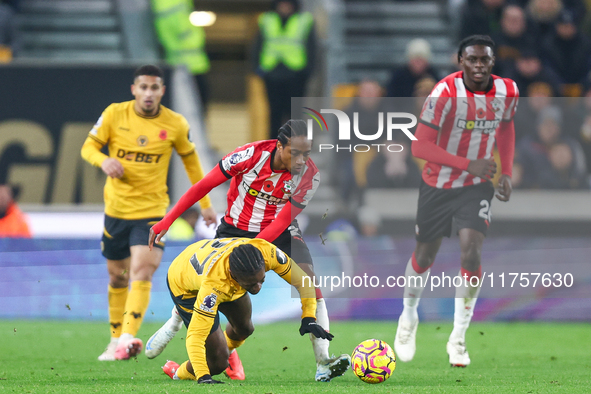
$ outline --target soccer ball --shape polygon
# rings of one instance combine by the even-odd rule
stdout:
[[[352,354],[352,367],[354,374],[366,383],[374,384],[383,382],[391,376],[396,366],[396,358],[393,350],[386,342],[376,339],[368,339],[359,344],[354,350]]]

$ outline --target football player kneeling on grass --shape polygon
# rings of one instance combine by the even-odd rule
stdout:
[[[262,239],[228,238],[199,241],[189,246],[174,260],[169,269],[167,280],[176,311],[188,329],[186,343],[189,360],[180,365],[170,360],[163,367],[164,372],[173,379],[196,380],[200,383],[223,383],[211,378],[227,369],[229,353],[244,343],[245,339],[253,333],[254,327],[251,319],[252,307],[249,294],[257,294],[261,289],[267,271],[272,270],[298,290],[302,305],[302,318],[300,334],[310,333],[316,337],[332,340],[333,336],[316,323],[316,305],[315,290],[313,286],[303,286],[302,277],[306,276],[303,270],[290,258],[274,245]],[[231,331],[222,331],[219,322],[219,311],[223,312],[231,324]],[[150,341],[163,337],[155,334]],[[170,329],[165,325],[160,330]],[[175,335],[173,332],[166,343]],[[165,342],[159,346],[163,350]]]

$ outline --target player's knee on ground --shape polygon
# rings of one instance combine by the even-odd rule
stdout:
[[[227,347],[218,347],[215,351],[211,352],[207,351],[207,361],[208,367],[212,376],[222,373],[229,365],[228,360],[229,356],[229,352]]]

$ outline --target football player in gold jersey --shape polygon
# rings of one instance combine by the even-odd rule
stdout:
[[[160,104],[165,88],[162,71],[157,66],[145,65],[136,70],[131,91],[136,100],[111,104],[102,114],[90,132],[82,148],[82,157],[92,165],[100,167],[108,177],[104,188],[105,214],[104,230],[101,245],[102,253],[106,258],[110,280],[108,291],[111,340],[105,352],[99,356],[99,360],[129,359],[142,351],[143,343],[136,337],[149,303],[152,277],[161,262],[164,244],[157,245],[159,249],[151,252],[148,247],[149,228],[163,217],[169,204],[167,189],[167,175],[173,148],[179,153],[191,182],[195,183],[203,179],[203,171],[193,143],[189,139],[189,124],[185,118]],[[215,222],[216,215],[207,196],[200,201],[204,219],[208,225]],[[109,157],[101,152],[104,145],[108,145]]]
[[[189,360],[180,365],[169,360],[162,369],[172,379],[196,380],[200,383],[221,383],[211,377],[224,371],[228,366],[229,353],[244,343],[245,339],[253,333],[254,327],[251,319],[252,309],[249,293],[254,295],[260,291],[265,280],[265,272],[272,270],[298,290],[302,305],[302,319],[299,334],[310,333],[317,337],[330,340],[334,337],[315,322],[316,302],[315,289],[310,279],[298,265],[282,251],[272,244],[262,239],[236,238],[223,238],[196,242],[185,249],[172,263],[168,271],[167,283],[177,311],[187,328],[186,344]],[[220,328],[218,311],[222,312],[231,324],[231,336],[239,340],[232,339]],[[146,343],[149,348],[154,336]]]

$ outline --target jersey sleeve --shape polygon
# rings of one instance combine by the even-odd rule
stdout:
[[[199,290],[193,309],[191,321],[188,327],[186,341],[187,352],[197,378],[210,374],[206,359],[206,355],[205,342],[213,326],[219,305],[221,301],[220,295],[213,290],[213,284],[208,281],[204,281]]]
[[[263,255],[267,271],[272,270],[288,283],[296,288],[300,296],[302,307],[302,318],[307,317],[316,317],[316,295],[312,280],[288,255],[274,245],[262,240],[257,240],[259,244],[257,246]]]
[[[510,79],[507,84],[509,88],[512,86],[513,93],[509,89],[506,100],[505,110],[503,114],[503,121],[511,121],[515,114],[517,107],[519,99],[519,91],[517,86],[515,82]]]
[[[107,144],[110,138],[110,133],[112,121],[113,104],[105,109],[89,133],[81,149],[81,155],[86,161],[95,166],[100,167],[104,161],[109,157],[101,152],[102,147]]]
[[[110,136],[113,120],[114,104],[112,104],[105,109],[89,133],[89,137],[103,146],[109,142]]]
[[[174,147],[178,154],[182,157],[190,155],[195,151],[195,147],[194,143],[190,139],[190,128],[187,120],[182,116],[180,116],[180,125],[175,137],[173,141]]]
[[[445,80],[437,84],[425,101],[418,121],[438,131],[443,124],[450,110],[452,102],[452,98],[450,96],[450,88]]]
[[[295,193],[292,194],[290,201],[294,207],[304,209],[312,198],[317,190],[320,183],[320,172],[315,169],[306,172],[303,176],[302,180],[296,189]]]
[[[259,156],[255,150],[255,146],[251,144],[248,144],[238,148],[220,160],[219,165],[220,169],[228,179],[233,177],[253,167],[256,163],[257,157]]]

